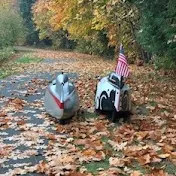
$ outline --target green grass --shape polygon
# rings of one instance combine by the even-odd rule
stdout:
[[[155,107],[155,105],[156,107],[158,103],[154,101],[150,101],[150,105]]]
[[[9,60],[9,59],[14,53],[12,49],[13,48],[6,48],[2,50],[0,50],[0,63],[4,62],[3,61],[7,61],[8,59],[8,62],[5,62],[5,65],[4,63],[2,67],[1,65],[0,72],[0,79],[2,79],[6,77],[16,73],[18,72],[16,68],[17,68],[21,67],[18,65],[22,64],[37,63],[41,61],[43,59],[35,57],[31,54],[27,53],[29,54],[24,54],[23,56],[19,58],[14,62]]]
[[[130,165],[132,166],[132,170],[140,171],[141,173],[146,174],[148,173],[148,171],[145,167],[145,166],[140,165],[138,162],[134,162]]]
[[[85,112],[84,114],[84,118],[89,119],[93,118],[97,118],[99,116],[95,113]]]
[[[34,62],[37,63],[35,62],[39,62],[43,59],[35,57],[29,54],[27,54],[23,56],[22,57],[17,59],[16,62],[19,63],[24,63],[25,64]]]
[[[110,140],[108,137],[104,136],[101,138],[101,142],[102,141],[104,145],[104,149],[109,150],[113,151],[111,150],[113,150],[111,146],[110,145],[109,143],[108,145],[108,140]]]
[[[106,159],[101,161],[95,162],[94,161],[89,163],[87,163],[83,165],[88,171],[89,172],[93,173],[91,174],[96,174],[98,169],[100,168],[104,168],[102,169],[107,170],[109,167],[109,160],[107,157]]]
[[[169,173],[170,174],[175,174],[176,172],[176,166],[167,159],[164,160],[158,163],[155,163],[151,164],[151,166],[157,168],[158,169],[163,168],[164,171]]]
[[[75,145],[82,151],[83,150],[85,146],[83,145]]]
[[[4,70],[0,69],[0,79],[2,79],[6,77],[11,75],[11,72]]]

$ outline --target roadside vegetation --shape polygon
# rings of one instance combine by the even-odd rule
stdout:
[[[158,1],[146,1],[134,0],[120,1],[116,0],[100,1],[79,1],[71,0],[61,1],[53,0],[49,1],[37,0],[11,0],[2,0],[0,3],[0,63],[8,58],[9,58],[10,51],[5,54],[6,48],[18,45],[27,45],[35,47],[45,47],[57,50],[63,50],[76,51],[88,54],[93,54],[101,56],[107,59],[116,59],[118,54],[120,43],[123,43],[125,49],[125,53],[128,58],[128,63],[135,63],[140,65],[146,63],[154,64],[156,69],[175,70],[176,66],[176,56],[175,15],[175,6],[174,0],[167,1],[163,0],[158,3]]]

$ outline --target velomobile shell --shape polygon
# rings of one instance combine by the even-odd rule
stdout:
[[[60,120],[69,118],[74,115],[79,108],[79,99],[77,91],[73,84],[74,83],[69,82],[65,74],[61,74],[57,76],[56,80],[54,80],[52,84],[51,84],[47,87],[44,99],[45,108],[48,113],[52,116]]]

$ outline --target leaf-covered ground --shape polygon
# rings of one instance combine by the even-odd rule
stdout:
[[[0,80],[0,167],[0,175],[5,176],[18,175],[53,175],[86,176],[97,175],[104,176],[109,175],[116,176],[121,175],[138,176],[142,175],[149,176],[160,176],[175,175],[176,171],[176,85],[175,77],[159,72],[155,72],[150,66],[138,67],[134,65],[130,65],[131,75],[127,81],[132,89],[133,115],[128,121],[123,121],[123,117],[115,123],[110,122],[104,115],[96,115],[94,112],[94,98],[96,85],[99,77],[107,75],[110,71],[114,70],[116,61],[109,61],[93,56],[69,52],[60,52],[44,50],[33,50],[30,54],[33,58],[37,58],[37,62],[32,59],[29,63],[28,59],[20,59],[9,67],[9,71],[14,70],[19,73],[4,79]],[[46,114],[43,104],[43,98],[46,87],[53,78],[61,71],[69,73],[69,77],[74,81],[79,93],[81,105],[80,110],[71,121],[64,125],[60,124]]]

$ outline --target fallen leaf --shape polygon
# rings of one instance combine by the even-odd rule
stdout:
[[[141,176],[143,174],[139,171],[134,171],[129,175],[132,176]]]
[[[147,137],[147,136],[149,132],[147,131],[139,131],[141,132],[137,132],[134,134],[138,137],[136,138],[141,141],[142,140]]]
[[[143,165],[147,164],[151,162],[151,158],[149,154],[146,154],[146,155],[139,157],[138,160],[139,161],[141,165]]]
[[[161,158],[163,159],[167,158],[171,155],[167,153],[165,154],[161,154],[157,156]]]
[[[115,151],[120,151],[124,149],[124,148],[127,144],[127,142],[123,142],[119,144],[111,140],[108,140],[108,143],[112,146]]]
[[[56,140],[56,136],[53,134],[47,134],[46,137],[51,140]]]
[[[38,173],[45,173],[49,168],[46,162],[42,160],[42,161],[39,162],[41,163],[37,164],[37,168],[36,169]]]
[[[96,155],[96,151],[92,149],[89,149],[84,151],[81,153],[85,156],[90,157],[94,157]]]
[[[124,162],[123,160],[118,158],[111,157],[110,156],[109,161],[110,166],[121,167],[123,167],[125,163]]]

